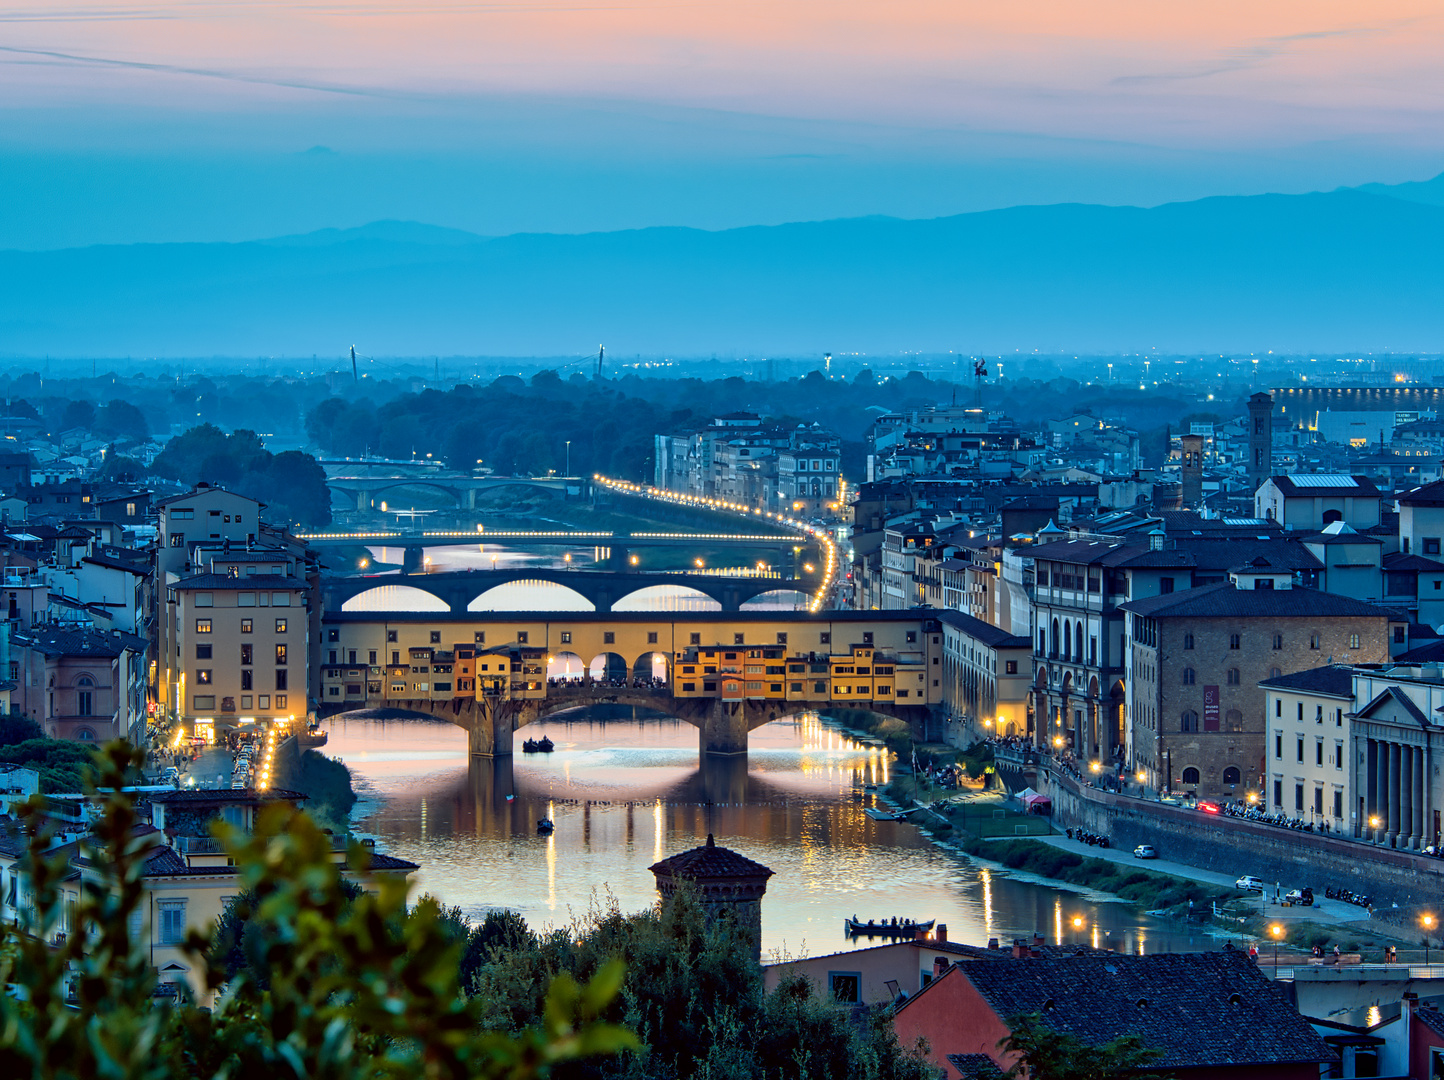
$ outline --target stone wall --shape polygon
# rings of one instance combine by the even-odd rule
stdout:
[[[1083,786],[1069,776],[1039,764],[1035,787],[1052,799],[1054,824],[1060,828],[1079,827],[1109,837],[1112,847],[1128,851],[1140,844],[1152,844],[1163,858],[1232,876],[1257,875],[1270,884],[1280,882],[1284,889],[1308,886],[1321,896],[1327,886],[1346,888],[1373,897],[1376,915],[1388,920],[1394,903],[1400,906],[1400,918],[1410,918],[1420,906],[1437,905],[1444,892],[1444,860],[1228,817],[1207,815],[1195,810],[1131,798]]]

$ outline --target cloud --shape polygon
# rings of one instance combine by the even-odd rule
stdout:
[[[1190,71],[1119,76],[1110,81],[1110,85],[1121,86],[1193,80],[1249,69],[1292,51],[1291,46],[1299,43],[1332,38],[1355,37],[1382,32],[1381,27],[1357,27],[1303,32],[1264,39],[1254,44],[1235,47],[1227,50],[1211,65]]]

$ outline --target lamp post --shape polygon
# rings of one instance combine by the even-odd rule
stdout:
[[[570,463],[570,450],[571,440],[566,440],[566,474],[569,478],[571,476]]]
[[[1425,946],[1425,961],[1426,967],[1429,966],[1430,935],[1436,923],[1435,917],[1431,914],[1424,914],[1420,920],[1425,932],[1424,942]]]
[[[1278,958],[1278,949],[1279,941],[1282,937],[1284,933],[1284,929],[1281,924],[1275,923],[1270,926],[1270,933],[1274,941],[1274,961],[1275,977],[1277,980]]]

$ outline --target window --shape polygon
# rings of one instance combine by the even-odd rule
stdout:
[[[388,643],[396,643],[398,639],[397,636],[397,630],[393,629],[388,629],[386,639]],[[479,636],[477,640],[480,641],[485,639]]]
[[[159,943],[163,945],[178,945],[184,941],[186,928],[186,899],[163,899],[158,901],[159,915]]]
[[[607,631],[603,635],[603,640],[605,644],[615,644],[615,632]]]
[[[1281,650],[1283,647],[1283,635],[1275,633],[1273,637],[1272,649],[1276,650]]]
[[[907,631],[905,637],[907,643],[911,644],[917,642],[917,631]]]
[[[827,692],[827,683],[824,681],[814,681],[814,693],[823,694]]]
[[[373,649],[367,654],[369,658],[366,662],[369,664],[375,665],[376,661],[376,650]]]
[[[562,631],[560,634],[560,644],[570,644],[572,641],[572,635],[570,631]]]
[[[1275,717],[1281,717],[1282,701],[1281,699],[1275,699]]]
[[[287,706],[287,695],[283,694],[278,694],[275,698],[275,708],[280,709],[285,709]]]
[[[264,710],[269,710],[271,707],[271,695],[266,694],[257,695],[258,708]]]
[[[745,635],[742,633],[734,633],[734,645],[743,645],[745,641]]]
[[[518,631],[517,636],[517,640],[519,644],[527,644],[529,640],[529,632],[525,631]]]
[[[1318,740],[1316,743],[1316,766],[1322,766],[1324,763],[1324,748],[1322,740]]]
[[[287,620],[284,618],[277,618],[275,621],[275,632],[279,634],[283,634],[287,632]]]
[[[1269,678],[1273,679],[1281,677],[1282,673],[1280,668],[1276,667],[1272,667],[1269,674]]]
[[[237,594],[237,607],[256,607],[256,593],[252,592],[241,592]]]
[[[1171,577],[1160,578],[1160,594],[1170,594],[1174,592],[1175,579]]]
[[[1333,817],[1337,819],[1342,818],[1342,790],[1335,789],[1333,793]]]
[[[1310,641],[1309,648],[1312,650],[1320,650],[1321,640],[1320,634],[1316,632],[1310,635]]]
[[[198,669],[196,672],[196,685],[208,685],[212,683],[212,669]]]
[[[1184,712],[1181,719],[1181,731],[1186,732],[1196,732],[1199,730],[1198,721],[1198,716],[1196,712],[1190,710]]]
[[[1225,716],[1225,730],[1231,732],[1241,732],[1243,729],[1243,715],[1241,711],[1236,709],[1230,709]]]
[[[275,645],[275,663],[279,666],[284,666],[287,662],[287,645],[283,643],[279,643]]]
[[[1018,672],[1018,662],[1010,660],[1005,662],[1005,673],[1011,675],[1016,675]]]
[[[1186,650],[1194,650],[1194,635],[1190,632],[1185,634],[1183,648]]]
[[[701,645],[701,634],[698,632],[692,632],[689,636],[689,641],[691,645]]]
[[[1342,727],[1342,707],[1336,708],[1335,719],[1336,727]]]
[[[215,695],[194,695],[193,699],[194,707],[194,711],[201,712],[210,712],[215,710]]]
[[[777,644],[784,646],[788,644],[786,632],[777,632]],[[656,634],[649,634],[649,641],[655,644],[656,638]]]
[[[1277,761],[1282,759],[1282,732],[1275,732],[1275,757]]]
[[[1236,767],[1230,766],[1223,771],[1222,781],[1224,785],[1236,785],[1241,782],[1241,775],[1240,770]]]
[[[243,643],[241,646],[241,664],[245,665],[249,665],[253,663],[253,646],[249,643]]]
[[[656,631],[648,632],[648,644],[658,644],[658,634]]]
[[[1423,555],[1439,555],[1441,540],[1439,537],[1423,537]]]
[[[92,692],[88,690],[82,690],[77,693],[77,715],[82,716],[89,716],[93,714],[92,703]]]
[[[275,676],[275,689],[278,691],[283,691],[288,689],[288,672],[286,668],[276,669]]]
[[[1402,625],[1396,625],[1393,629],[1393,642],[1396,644],[1403,644],[1406,642],[1405,635],[1405,627]]]
[[[1230,650],[1239,650],[1241,647],[1241,635],[1237,633],[1230,634],[1229,645]]]
[[[1196,676],[1195,670],[1190,667],[1186,667],[1182,673],[1182,683],[1185,685],[1194,685]]]
[[[829,645],[831,636],[829,632],[821,632],[819,635],[819,642],[823,645]]]
[[[1183,769],[1182,778],[1183,784],[1191,784],[1195,785],[1199,783],[1199,772],[1197,768],[1191,767]]]
[[[248,669],[242,669],[240,673],[242,690],[253,690],[253,670]]]
[[[696,682],[684,682],[682,685],[682,692],[695,692]]]
[[[441,644],[441,632],[434,630],[429,632],[429,640],[431,644]]]
[[[1227,685],[1232,686],[1240,686],[1240,672],[1238,668],[1229,668],[1227,674]]]
[[[1302,813],[1304,809],[1304,788],[1303,784],[1295,784],[1295,791],[1294,807],[1296,812]]]
[[[1304,741],[1302,737],[1299,737],[1296,741],[1296,759],[1298,763],[1304,763]]]
[[[194,607],[214,607],[213,594],[208,592],[196,592],[194,595]]]
[[[1323,724],[1323,705],[1316,705],[1316,716],[1315,720],[1316,724]]]
[[[1273,803],[1276,808],[1282,809],[1282,781],[1276,778],[1273,783]]]
[[[1360,648],[1360,635],[1357,633],[1351,633],[1349,637],[1349,649],[1356,649]]]
[[[204,644],[197,644],[196,649],[196,659],[212,659],[213,645],[209,643]]]
[[[860,1004],[860,972],[829,972],[829,987],[833,1000],[839,1003],[852,1004]]]
[[[474,643],[479,644],[485,644],[485,631],[474,631]],[[394,635],[395,631],[388,631],[388,641],[394,642],[396,639]]]
[[[1304,706],[1302,701],[1296,702],[1296,721],[1303,722],[1303,716]]]
[[[197,634],[208,634],[212,632],[212,621],[208,618],[195,620],[195,629]]]
[[[240,632],[244,634],[248,634],[253,632],[253,620],[249,618],[245,618],[241,620]]]

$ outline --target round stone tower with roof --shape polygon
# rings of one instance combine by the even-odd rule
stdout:
[[[774,874],[771,869],[717,844],[713,835],[709,833],[705,845],[674,855],[649,867],[655,877],[658,891],[664,902],[669,902],[684,881],[695,890],[711,922],[721,917],[732,918],[751,942],[754,959],[761,961],[761,904],[767,881]]]

